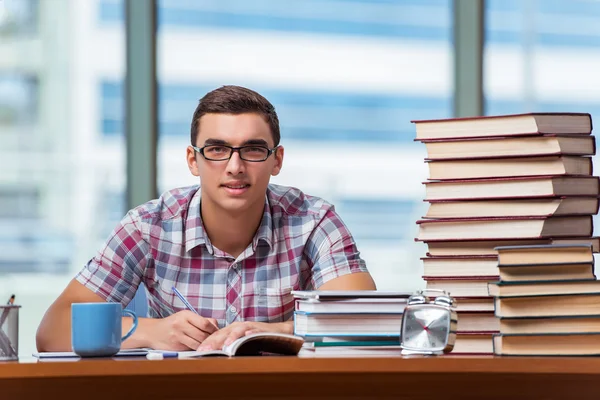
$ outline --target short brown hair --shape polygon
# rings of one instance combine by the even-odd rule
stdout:
[[[191,144],[196,146],[196,140],[198,132],[200,119],[203,115],[210,113],[236,114],[251,113],[256,113],[264,117],[270,128],[274,141],[274,145],[278,147],[280,140],[280,130],[278,117],[274,107],[265,97],[254,91],[243,87],[231,85],[226,85],[212,91],[201,98],[192,118],[191,127]]]

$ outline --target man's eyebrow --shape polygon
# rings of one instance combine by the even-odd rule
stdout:
[[[214,139],[210,138],[205,140],[204,145],[227,145],[229,144],[225,141],[220,139]]]
[[[268,144],[265,140],[261,139],[252,139],[244,142],[243,145],[259,145],[268,147]]]
[[[250,139],[241,144],[243,145],[241,146],[250,145],[259,145],[263,146],[268,147],[268,144],[265,140],[261,139]],[[220,139],[216,139],[210,138],[205,140],[204,144],[205,146],[210,145],[231,145],[228,142]]]

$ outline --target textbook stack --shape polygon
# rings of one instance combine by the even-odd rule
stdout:
[[[458,334],[454,353],[493,353],[492,334],[499,332],[499,322],[493,313],[494,299],[488,294],[488,284],[499,280],[497,246],[568,244],[588,244],[598,251],[600,240],[593,236],[592,216],[598,212],[599,178],[593,175],[592,158],[596,151],[590,115],[581,113],[534,113],[528,114],[441,120],[416,121],[416,140],[424,143],[427,150],[428,179],[425,184],[425,200],[429,205],[426,215],[416,223],[419,227],[417,240],[426,243],[428,250],[423,260],[426,287],[449,291],[458,303]],[[461,311],[461,304],[477,304],[469,313]],[[468,342],[477,342],[477,346],[462,346]]]
[[[499,318],[500,334],[494,336],[493,342],[495,355],[600,355],[600,284],[594,273],[594,256],[590,245],[545,245],[540,246],[516,246],[498,247],[498,265],[500,276],[499,282],[489,285],[489,293],[495,297],[495,314]]]
[[[294,321],[294,335],[303,337],[305,341],[303,352],[315,355],[333,354],[340,355],[363,354],[392,354],[399,355],[401,350],[399,346],[399,341],[403,311],[410,293],[400,292],[366,291],[294,291],[295,302]]]

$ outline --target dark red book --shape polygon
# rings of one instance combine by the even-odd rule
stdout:
[[[504,136],[529,136],[545,134],[578,135],[590,135],[593,129],[591,115],[587,113],[556,112],[558,113],[535,113],[489,116],[483,116],[430,120],[413,120],[416,126],[416,140],[443,139],[477,137]]]

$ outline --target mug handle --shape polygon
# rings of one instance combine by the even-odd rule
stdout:
[[[121,338],[121,341],[123,341],[130,337],[133,334],[137,328],[138,323],[138,319],[135,313],[129,310],[124,309],[126,310],[123,310],[123,316],[129,316],[133,318],[133,322],[132,326],[128,332]]]

